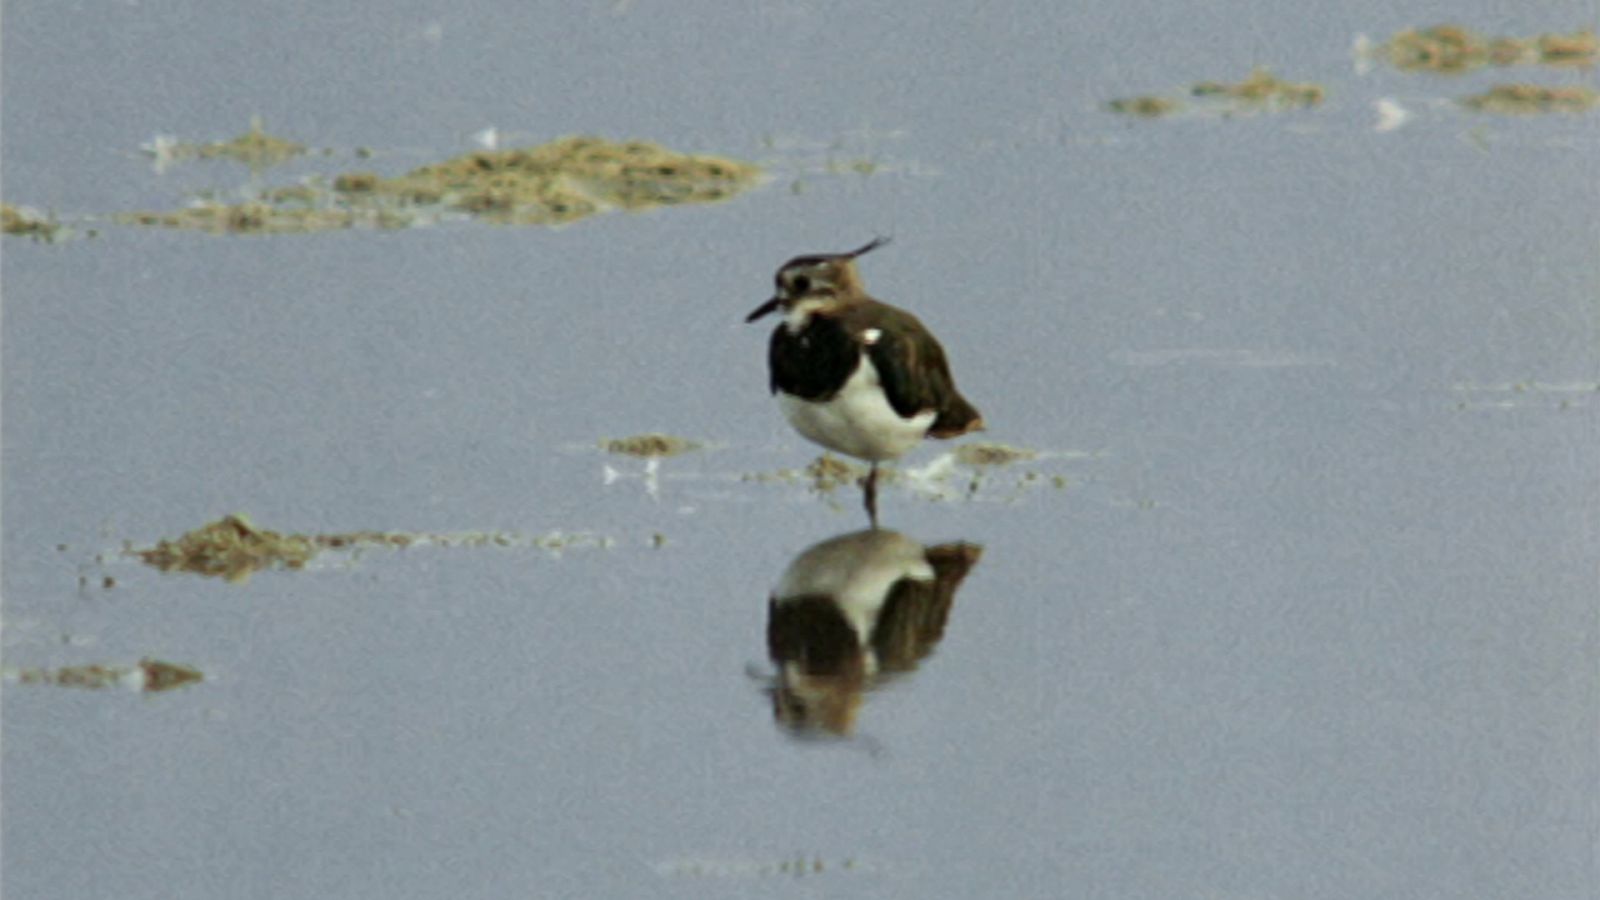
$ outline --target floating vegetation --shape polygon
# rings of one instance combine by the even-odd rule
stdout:
[[[1530,38],[1486,37],[1459,25],[1441,24],[1426,29],[1401,31],[1377,49],[1398,70],[1443,73],[1459,73],[1487,66],[1541,65],[1563,67],[1590,67],[1595,65],[1600,48],[1593,30],[1586,30],[1565,34],[1549,33]]]
[[[718,157],[683,155],[644,141],[618,143],[595,137],[574,136],[529,148],[474,152],[391,179],[372,178],[363,173],[342,183],[345,196],[385,196],[406,204],[434,204],[498,222],[517,224],[562,224],[614,207],[635,211],[683,203],[703,203],[728,199],[758,182],[761,170],[755,165]]]
[[[870,872],[876,868],[854,857],[830,860],[818,855],[797,854],[793,857],[774,859],[720,859],[698,858],[673,860],[658,864],[656,868],[661,875],[672,877],[705,878],[766,878],[781,876],[796,878],[833,872]]]
[[[1540,35],[1537,39],[1535,57],[1538,63],[1550,66],[1588,68],[1593,67],[1600,56],[1600,45],[1593,30],[1588,29],[1566,35],[1552,33]]]
[[[1452,390],[1464,396],[1454,405],[1457,410],[1478,409],[1505,409],[1538,407],[1543,406],[1564,410],[1590,406],[1600,394],[1600,383],[1593,381],[1549,382],[1533,380],[1520,380],[1512,382],[1486,383],[1459,383],[1452,385]]]
[[[1189,93],[1196,98],[1220,98],[1248,110],[1262,109],[1283,110],[1307,108],[1321,104],[1325,97],[1325,90],[1317,84],[1288,82],[1274,76],[1266,67],[1255,67],[1247,78],[1237,83],[1201,82],[1192,86]]]
[[[365,531],[309,535],[299,534],[286,535],[257,527],[245,515],[231,514],[173,540],[162,540],[153,548],[130,551],[154,568],[218,577],[237,583],[246,581],[252,573],[269,568],[300,570],[323,550],[343,551],[371,547],[398,549],[420,545],[447,547],[532,547],[555,553],[578,547],[610,548],[613,539],[584,532],[552,532],[537,536],[497,532],[424,533]]]
[[[257,527],[245,515],[233,514],[189,532],[175,540],[162,540],[155,547],[134,552],[147,564],[164,571],[178,571],[223,578],[230,582],[243,582],[254,572],[271,567],[301,569],[318,553],[319,547],[312,539],[303,535],[285,535]]]
[[[1130,98],[1116,99],[1109,102],[1106,107],[1112,112],[1144,118],[1160,118],[1176,112],[1183,108],[1178,100],[1152,95],[1144,95]]]
[[[158,168],[163,168],[173,163],[196,159],[209,160],[224,159],[242,163],[257,171],[277,165],[308,152],[305,145],[269,134],[265,131],[261,118],[252,116],[250,127],[246,132],[228,141],[198,144],[182,142],[168,136],[158,136],[140,148],[154,159]]]
[[[662,458],[676,456],[699,449],[703,446],[700,442],[659,433],[647,433],[630,437],[601,440],[599,446],[606,452],[643,458]]]
[[[147,658],[132,666],[98,665],[69,666],[56,669],[25,668],[7,674],[21,684],[42,685],[89,689],[101,689],[123,687],[148,693],[163,692],[203,680],[203,675],[199,670],[186,666]]]
[[[812,488],[820,492],[830,492],[841,486],[858,484],[868,473],[868,467],[853,464],[826,453],[816,459],[803,470],[804,477],[810,481]],[[893,481],[892,470],[880,466],[880,482]]]
[[[825,167],[828,174],[854,174],[866,176],[880,172],[881,163],[873,159],[864,157],[863,158],[830,160]]]
[[[180,665],[146,658],[140,661],[138,669],[144,676],[143,690],[147,692],[162,692],[188,684],[203,681],[203,675],[199,670]]]
[[[1004,491],[999,498],[1003,503],[1015,500],[1027,492],[1043,488],[1050,488],[1058,491],[1067,489],[1071,484],[1065,475],[1029,464],[1051,459],[1090,459],[1098,455],[1090,452],[1057,452],[1041,453],[1034,450],[995,444],[991,445],[966,445],[920,469],[906,471],[906,480],[913,489],[934,498],[951,499],[962,496],[968,499],[998,491]]]
[[[595,137],[573,136],[532,147],[472,152],[389,179],[368,171],[356,171],[268,191],[257,199],[238,203],[204,202],[172,212],[133,212],[116,217],[125,224],[188,229],[217,234],[255,234],[313,232],[359,227],[396,228],[432,221],[446,215],[468,216],[502,224],[558,226],[614,208],[636,211],[679,204],[716,202],[730,198],[759,183],[762,173],[757,165],[719,157],[676,153],[648,141],[614,142]]]
[[[807,483],[812,489],[821,493],[830,493],[840,487],[858,484],[868,473],[868,467],[851,463],[825,452],[802,469],[781,469],[774,472],[745,474],[742,481]],[[879,483],[890,483],[897,477],[895,469],[888,466],[879,466]]]
[[[54,217],[28,207],[21,207],[8,204],[0,204],[0,231],[7,235],[26,236],[38,241],[51,243],[69,236],[72,230],[54,220]]]
[[[226,159],[245,164],[253,168],[263,168],[277,165],[306,152],[305,145],[268,134],[263,130],[260,120],[255,119],[249,131],[227,142],[206,144],[197,148],[197,156],[202,159]]]
[[[247,202],[228,205],[206,202],[180,210],[162,213],[141,212],[118,215],[117,221],[122,224],[183,229],[215,234],[280,234],[317,232],[346,229],[362,225],[370,227],[406,227],[412,219],[379,215],[377,210],[365,213],[350,209],[328,208],[307,208],[260,202]]]
[[[974,500],[981,494],[1002,503],[1018,499],[1025,493],[1042,488],[1065,489],[1071,484],[1065,476],[1029,463],[1042,463],[1046,460],[1081,460],[1097,458],[1100,453],[1088,451],[1041,451],[995,443],[964,443],[918,467],[879,465],[879,484],[894,484],[923,499],[937,501]],[[855,488],[868,473],[868,467],[825,453],[804,468],[742,474],[741,479],[747,482],[801,484],[821,495],[832,495],[842,488]],[[997,489],[1004,493],[991,498]]]
[[[936,169],[918,160],[902,158],[890,148],[906,141],[910,135],[906,130],[876,128],[869,126],[842,132],[829,139],[817,139],[792,135],[769,134],[763,137],[764,148],[777,154],[770,159],[770,166],[796,176],[788,182],[792,194],[802,194],[813,186],[812,176],[838,177],[843,176],[875,177],[889,175],[920,177],[938,174]]]
[[[955,461],[970,466],[997,466],[1036,459],[1038,455],[1036,451],[994,443],[970,443],[961,445],[954,451]]]
[[[1289,82],[1275,76],[1265,67],[1256,67],[1245,80],[1235,83],[1205,81],[1196,83],[1187,90],[1188,97],[1196,104],[1193,109],[1195,113],[1225,116],[1304,109],[1322,104],[1326,91],[1318,84]],[[1156,95],[1142,95],[1134,97],[1112,100],[1105,106],[1110,112],[1144,118],[1163,118],[1189,109],[1181,99]]]
[[[1507,115],[1529,115],[1554,113],[1581,114],[1594,108],[1600,101],[1600,94],[1588,86],[1550,87],[1528,84],[1504,84],[1494,86],[1484,93],[1463,98],[1458,102],[1463,106],[1476,111]]]

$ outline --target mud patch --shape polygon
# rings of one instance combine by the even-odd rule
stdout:
[[[750,473],[741,476],[741,480],[757,482],[779,482],[808,485],[811,489],[820,493],[830,493],[843,486],[855,486],[868,475],[868,467],[846,461],[829,453],[824,453],[802,469],[780,469],[772,472]],[[895,478],[894,469],[888,466],[879,465],[879,484],[889,483]]]
[[[1401,31],[1376,48],[1376,54],[1395,68],[1404,71],[1448,74],[1461,73],[1485,67],[1538,66],[1589,68],[1595,65],[1600,51],[1594,31],[1584,30],[1566,34],[1548,33],[1526,38],[1486,36],[1455,24],[1441,24],[1426,29]]]
[[[430,223],[445,218],[473,218],[501,224],[558,226],[613,209],[640,211],[673,205],[716,202],[734,197],[762,181],[762,169],[753,164],[715,156],[682,154],[645,141],[616,142],[592,136],[571,136],[532,147],[472,152],[387,179],[372,171],[353,171],[268,190],[243,202],[222,202],[209,197],[181,210],[124,213],[114,218],[121,224],[239,235],[319,232],[357,227],[385,229]],[[253,130],[228,143],[203,145],[162,144],[161,158],[222,157],[264,164],[304,152],[304,146]]]
[[[1592,381],[1550,382],[1535,380],[1522,380],[1511,382],[1485,383],[1456,383],[1450,388],[1460,397],[1453,406],[1458,410],[1480,410],[1546,408],[1564,410],[1589,407],[1600,397],[1600,383]]]
[[[8,204],[0,204],[0,231],[7,235],[24,236],[45,243],[53,243],[72,236],[72,230],[56,221],[54,217],[29,207],[15,206]]]
[[[413,533],[372,530],[323,534],[283,534],[258,527],[243,515],[234,513],[173,540],[161,540],[155,547],[128,551],[149,565],[166,572],[183,572],[221,578],[232,583],[243,583],[255,572],[270,568],[300,570],[324,551],[350,551],[371,548],[403,548],[428,545],[440,547],[535,548],[558,554],[564,550],[583,547],[608,548],[615,544],[611,538],[586,532],[555,531],[535,536],[502,532]]]
[[[387,180],[368,173],[354,173],[335,180],[333,187],[346,201],[387,201],[403,206],[435,206],[501,223],[551,225],[567,223],[613,208],[635,211],[680,204],[716,202],[736,195],[759,181],[760,169],[754,165],[720,157],[679,154],[643,140],[619,143],[595,137],[567,137],[535,147],[470,153]]]
[[[1179,100],[1155,95],[1142,95],[1129,98],[1115,99],[1107,103],[1107,109],[1111,112],[1143,118],[1160,118],[1180,111],[1184,107]]]
[[[1086,451],[1042,451],[996,443],[964,443],[919,467],[879,465],[879,486],[894,485],[913,495],[930,501],[979,500],[994,502],[1013,502],[1025,494],[1039,489],[1064,490],[1073,484],[1066,475],[1054,468],[1059,462],[1098,459],[1101,453]],[[782,483],[802,485],[841,507],[839,489],[856,489],[868,473],[869,467],[825,453],[803,469],[781,469],[769,472],[748,473],[740,476],[743,482]]]
[[[274,166],[307,153],[306,145],[266,133],[261,117],[252,117],[249,129],[244,133],[228,141],[204,143],[183,142],[169,136],[158,136],[140,148],[154,160],[159,170],[174,163],[191,160],[229,160],[247,165],[255,172]]]
[[[1267,68],[1257,67],[1242,81],[1236,83],[1214,82],[1201,82],[1191,86],[1190,95],[1196,98],[1213,98],[1226,102],[1230,108],[1242,111],[1303,109],[1321,104],[1325,98],[1325,89],[1319,85],[1307,82],[1289,82],[1274,76]]]
[[[899,151],[911,136],[903,129],[884,129],[865,126],[842,132],[830,139],[820,140],[792,135],[768,134],[763,140],[764,147],[775,155],[763,161],[775,175],[789,179],[789,191],[794,195],[804,194],[821,184],[840,178],[864,178],[887,176],[920,178],[938,176],[939,169],[919,160],[905,157]]]
[[[148,565],[167,572],[180,571],[221,578],[231,582],[244,582],[255,572],[272,567],[300,569],[316,555],[320,549],[312,539],[303,535],[285,535],[255,526],[246,516],[235,513],[189,532],[175,540],[162,539],[156,546],[134,552]]]
[[[320,232],[362,227],[379,229],[406,227],[415,223],[413,219],[392,211],[302,207],[282,203],[248,202],[229,205],[206,201],[181,210],[166,212],[139,212],[119,215],[116,220],[121,224],[191,230],[211,234],[286,234]]]
[[[972,443],[962,445],[954,451],[955,461],[968,466],[999,466],[1036,459],[1038,455],[1037,451],[995,443]]]
[[[1144,95],[1110,101],[1105,106],[1109,112],[1143,118],[1161,118],[1183,113],[1205,116],[1228,117],[1305,109],[1319,105],[1325,100],[1325,89],[1315,83],[1286,81],[1272,74],[1268,68],[1258,66],[1240,82],[1203,81],[1191,85],[1184,96]]]
[[[820,456],[804,469],[802,473],[804,480],[808,481],[813,490],[820,492],[831,492],[842,486],[853,486],[859,484],[869,473],[869,467],[847,462],[830,454]],[[891,483],[894,479],[893,469],[880,465],[878,480],[880,484]]]
[[[680,455],[700,449],[704,446],[701,442],[659,433],[647,433],[625,438],[603,439],[599,442],[600,448],[609,453],[644,458],[666,458]]]
[[[132,666],[104,665],[86,665],[62,667],[57,669],[25,668],[7,672],[6,678],[27,685],[51,685],[61,687],[101,690],[112,688],[122,688],[149,693],[158,693],[203,681],[203,675],[199,670],[178,664],[147,658]]]
[[[1065,475],[1040,467],[1039,463],[1064,458],[1090,458],[1094,454],[1080,453],[1043,453],[1032,449],[993,443],[964,444],[921,467],[904,469],[900,474],[900,482],[914,494],[933,500],[982,500],[1007,503],[1019,500],[1025,493],[1042,488],[1065,490],[1070,484]]]
[[[665,877],[730,879],[783,877],[798,878],[835,873],[862,873],[874,871],[876,867],[852,856],[830,860],[818,855],[797,854],[792,857],[769,859],[748,858],[740,859],[690,858],[672,860],[656,864],[657,873]]]
[[[1503,84],[1494,86],[1485,93],[1465,97],[1458,101],[1463,106],[1474,111],[1505,115],[1580,114],[1590,111],[1600,102],[1600,94],[1588,86],[1550,87],[1528,84]]]

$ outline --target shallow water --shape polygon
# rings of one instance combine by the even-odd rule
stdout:
[[[4,875],[7,896],[794,896],[1037,896],[1581,896],[1592,892],[1600,700],[1595,685],[1599,378],[1595,115],[1501,119],[1450,102],[1504,79],[1593,85],[1593,72],[1523,70],[1448,78],[1351,67],[1352,37],[1429,24],[1358,6],[1287,20],[1248,7],[1222,8],[1168,37],[1144,26],[1181,13],[1170,6],[964,19],[780,4],[736,20],[623,2],[560,10],[291,9],[269,23],[203,4],[6,10],[3,156],[7,202],[46,208],[98,236],[50,245],[7,237],[4,250]],[[915,312],[939,334],[992,439],[1038,457],[977,470],[928,445],[879,498],[885,525],[920,543],[982,546],[927,657],[863,691],[848,739],[796,735],[773,719],[768,596],[807,548],[865,526],[852,488],[817,492],[799,472],[817,455],[783,423],[764,386],[765,328],[741,325],[782,260],[893,233],[895,244],[862,261],[868,289]],[[773,177],[764,189],[715,205],[607,215],[554,230],[458,222],[417,229],[242,238],[142,229],[82,217],[181,204],[184,191],[249,185],[244,168],[201,162],[154,173],[137,148],[157,133],[226,140],[258,113],[271,131],[336,153],[252,177],[278,186],[317,166],[400,171],[460,153],[488,125],[528,144],[586,131],[761,162]],[[505,534],[509,545],[361,547],[237,582],[156,571],[123,554],[236,512],[284,533]],[[1321,107],[1282,114],[1137,120],[1101,108],[1114,98],[1245,76],[1256,63],[1327,88]],[[21,670],[136,663],[146,657],[198,668],[206,680],[157,695],[21,683]],[[600,441],[657,430],[708,446],[656,462],[603,452]],[[1556,7],[1497,27],[1518,35],[1585,26],[1585,6]],[[1380,99],[1410,112],[1402,128],[1378,132]]]

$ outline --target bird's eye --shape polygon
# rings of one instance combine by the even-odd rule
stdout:
[[[798,275],[791,282],[791,286],[796,292],[803,293],[809,291],[811,284],[810,279],[804,275]]]

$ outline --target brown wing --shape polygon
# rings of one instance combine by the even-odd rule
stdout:
[[[870,330],[878,331],[877,340],[869,342],[868,353],[879,373],[883,387],[891,405],[900,416],[908,418],[927,410],[936,410],[937,416],[930,430],[932,436],[942,438],[952,437],[983,428],[982,416],[957,390],[942,348],[938,342],[916,317],[906,311],[874,301],[857,307],[848,318],[846,326],[860,337]]]
[[[870,638],[884,672],[901,672],[913,670],[918,662],[930,654],[942,638],[957,590],[969,572],[982,557],[983,547],[974,544],[956,543],[926,548],[926,556],[935,573],[935,578],[929,581],[902,579],[892,587]]]

